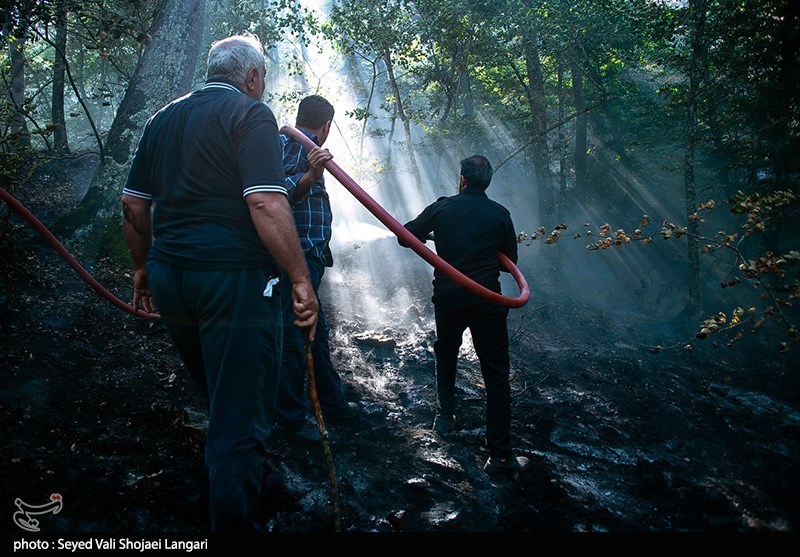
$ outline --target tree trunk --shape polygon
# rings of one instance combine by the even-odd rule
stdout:
[[[395,97],[395,108],[398,116],[403,124],[406,140],[406,147],[410,168],[414,176],[415,182],[418,188],[422,188],[422,183],[419,169],[415,157],[409,118],[406,114],[404,108],[400,94],[400,90],[394,75],[393,67],[389,51],[387,49],[384,53],[384,61],[387,68],[387,73],[390,84]]]
[[[475,115],[475,106],[472,94],[470,75],[470,54],[472,46],[472,40],[474,29],[469,29],[463,41],[457,41],[453,53],[453,58],[456,71],[454,75],[458,75],[458,83],[456,89],[462,100],[462,107],[464,114],[468,121],[472,121]],[[470,149],[471,152],[476,149]]]
[[[371,58],[362,55],[361,57],[365,62],[369,64],[371,71],[366,103],[362,120],[361,129],[359,140],[359,161],[363,160],[364,145],[367,131],[372,115],[371,110],[377,82],[378,70],[378,64],[381,57]],[[348,65],[350,69],[350,79],[354,80],[362,84],[361,72],[360,68],[361,64],[358,59],[353,53],[348,56]]]
[[[528,97],[531,114],[530,129],[531,136],[537,138],[532,144],[533,162],[538,192],[540,225],[546,228],[555,226],[555,196],[553,191],[552,178],[549,166],[545,110],[546,110],[544,80],[535,37],[529,37],[525,45],[525,58],[528,81]]]
[[[800,190],[796,178],[797,174],[800,170],[797,159],[797,143],[792,140],[792,127],[796,126],[796,108],[800,99],[800,86],[797,82],[800,75],[800,66],[797,53],[800,46],[800,32],[797,27],[800,23],[800,5],[796,2],[782,2],[778,11],[780,24],[777,30],[777,47],[780,54],[777,79],[768,103],[769,117],[771,125],[770,158],[774,176],[774,188],[778,190],[788,190],[796,193]],[[786,219],[776,219],[764,235],[765,251],[777,254],[782,253],[791,227]],[[772,281],[775,277],[764,277],[764,281]]]
[[[556,220],[560,223],[566,220],[565,215],[567,204],[568,172],[569,174],[567,150],[568,150],[564,123],[566,114],[565,101],[564,74],[564,67],[563,60],[559,57],[557,64],[557,87],[558,109],[558,122],[563,123],[558,128],[558,132],[557,147],[559,159],[558,186],[558,193],[556,207]],[[556,251],[555,263],[557,268],[561,268],[561,261],[563,253],[562,244],[555,245]]]
[[[797,171],[798,167],[795,149],[791,140],[790,124],[792,120],[790,113],[800,99],[800,86],[797,82],[800,75],[800,69],[798,61],[798,49],[800,49],[800,5],[795,1],[782,2],[779,11],[780,25],[777,32],[780,52],[779,72],[776,93],[772,98],[771,108],[772,112],[772,151],[771,155],[777,187],[781,189],[790,189],[789,179],[793,171]]]
[[[56,155],[69,154],[69,149],[64,110],[64,95],[66,64],[66,59],[57,53],[61,51],[66,57],[67,33],[67,14],[64,0],[59,3],[56,25],[55,48],[57,52],[54,59],[53,72],[53,85],[51,115],[51,121],[54,127],[53,144],[53,150]]]
[[[31,148],[31,139],[27,127],[24,109],[25,99],[25,79],[24,75],[25,63],[25,32],[21,28],[9,46],[11,62],[11,84],[10,97],[13,113],[11,121],[11,132],[17,136],[13,144],[18,149]]]
[[[372,73],[370,83],[370,88],[365,109],[366,111],[363,121],[359,145],[359,161],[363,160],[363,149],[366,132],[371,114],[371,105],[375,89],[378,73],[377,68],[378,60],[377,58],[370,61]]]
[[[85,52],[85,48],[78,48],[78,62],[79,74],[76,83],[78,93],[82,98],[86,99],[87,97],[85,86],[86,59]]]
[[[460,73],[459,71],[460,77],[459,89],[462,97],[462,103],[465,116],[471,119],[475,114],[474,102],[472,96],[471,86],[469,76],[466,60],[463,61],[465,62],[459,65]]]
[[[570,68],[572,76],[572,85],[573,101],[575,109],[578,114],[575,125],[574,162],[576,191],[583,192],[586,186],[587,160],[587,139],[588,117],[585,112],[586,106],[583,85],[583,69],[578,58],[580,51],[574,47],[570,56]]]
[[[388,134],[388,143],[386,151],[387,155],[386,162],[386,167],[391,169],[392,162],[393,144],[392,146],[396,124],[396,117],[393,115],[391,118],[390,130]]]
[[[706,47],[705,40],[706,0],[690,0],[690,7],[692,19],[691,42],[691,56],[688,74],[689,80],[689,90],[687,96],[687,138],[684,161],[685,206],[687,215],[688,247],[688,291],[687,316],[699,320],[702,314],[700,280],[699,243],[699,225],[697,220],[689,217],[697,211],[696,185],[694,172],[698,129],[698,107],[703,69],[706,62]]]
[[[568,173],[569,174],[567,151],[567,141],[564,123],[558,127],[559,180],[559,192],[557,204],[557,218],[560,222],[564,220],[564,213],[566,209],[567,201]],[[557,66],[558,119],[559,122],[564,122],[566,116],[564,82],[564,68],[563,61],[559,59]]]
[[[143,126],[151,115],[171,100],[188,92],[196,69],[205,19],[205,0],[166,0],[164,7],[156,16],[151,33],[151,41],[141,57],[111,126],[105,146],[105,157],[99,164],[86,195],[76,210],[58,223],[58,228],[70,234],[72,241],[81,243],[84,260],[88,263],[95,262],[103,255],[109,254],[115,257],[128,257],[120,231],[119,200]]]

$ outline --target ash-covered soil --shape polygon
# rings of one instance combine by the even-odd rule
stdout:
[[[474,352],[464,348],[458,384],[460,429],[444,440],[431,431],[435,403],[432,312],[428,276],[409,292],[416,303],[388,313],[382,324],[325,298],[351,276],[350,288],[358,288],[361,275],[346,267],[329,278],[322,294],[331,321],[334,356],[350,397],[361,405],[361,415],[350,423],[329,425],[344,532],[620,533],[737,532],[795,533],[800,523],[800,402],[796,353],[779,354],[755,337],[730,348],[704,343],[652,351],[664,342],[654,317],[624,314],[614,307],[600,311],[548,291],[545,283],[532,284],[533,301],[510,315],[513,407],[512,440],[531,465],[518,479],[490,479],[483,472],[484,391]],[[205,419],[203,404],[162,326],[123,313],[97,296],[19,219],[12,215],[1,246],[0,417],[3,423],[0,464],[4,510],[1,531],[20,532],[11,519],[17,497],[30,504],[44,504],[53,492],[62,495],[62,512],[39,517],[42,532],[208,532],[203,444]],[[283,474],[285,489],[270,527],[277,532],[331,532],[334,525],[329,476],[321,444],[307,444],[276,435],[269,449],[271,464]],[[71,181],[92,174],[89,162],[76,161],[58,171],[41,171],[18,197],[46,222],[73,208],[80,198]],[[122,300],[130,297],[130,272],[103,259],[91,272]]]

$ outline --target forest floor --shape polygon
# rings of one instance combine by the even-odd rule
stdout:
[[[578,303],[560,302],[512,325],[512,442],[532,462],[517,479],[494,479],[483,474],[484,393],[474,353],[464,351],[458,383],[460,429],[445,440],[431,431],[435,401],[432,333],[417,335],[400,330],[364,330],[363,323],[329,305],[335,359],[350,397],[361,405],[361,415],[350,423],[329,426],[340,497],[342,529],[351,532],[430,532],[609,533],[744,532],[795,533],[800,525],[800,401],[797,354],[780,354],[759,346],[650,350],[658,342],[644,316],[631,317],[629,326],[610,329],[602,317]],[[94,294],[21,220],[13,216],[0,253],[2,296],[0,300],[0,417],[2,424],[0,479],[4,509],[1,531],[20,531],[11,519],[15,498],[32,505],[45,503],[53,492],[62,495],[62,512],[39,517],[42,532],[208,532],[208,516],[203,459],[204,405],[162,326],[124,313]],[[321,444],[309,444],[276,435],[268,459],[284,478],[284,491],[271,527],[276,532],[330,532],[334,525],[329,479]],[[20,199],[46,223],[75,207],[91,174],[91,161],[78,159],[54,169],[40,169]],[[93,270],[97,280],[126,300],[130,291],[130,271],[103,260]],[[418,331],[432,326],[424,308],[416,313]]]

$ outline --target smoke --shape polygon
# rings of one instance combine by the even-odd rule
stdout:
[[[595,193],[579,198],[570,183],[565,184],[568,203],[558,222],[539,222],[537,186],[524,152],[502,164],[486,194],[509,209],[517,231],[529,234],[544,226],[545,236],[519,244],[519,267],[528,280],[532,296],[528,306],[510,312],[509,327],[512,332],[548,331],[535,337],[564,345],[579,334],[667,344],[685,336],[692,325],[681,314],[686,309],[688,272],[685,238],[662,240],[658,234],[662,219],[686,225],[680,172],[660,172],[658,154],[636,171],[621,161],[613,162],[614,154],[597,138],[593,138],[593,162],[609,167],[601,182],[591,184]],[[297,101],[308,93],[321,94],[333,103],[337,112],[326,147],[334,154],[335,161],[402,224],[416,216],[423,208],[441,196],[457,194],[459,160],[480,151],[496,166],[519,148],[510,129],[479,112],[476,116],[477,136],[439,139],[419,125],[411,124],[414,158],[410,160],[403,126],[378,102],[389,94],[384,75],[373,82],[373,70],[364,60],[349,58],[320,38],[303,49],[285,43],[275,50],[279,63],[271,67],[268,83],[269,103],[281,124],[293,124]],[[326,183],[333,209],[333,267],[327,270],[320,295],[326,307],[333,308],[340,322],[357,323],[366,330],[422,335],[433,327],[431,302],[432,268],[409,249],[401,248],[392,234],[328,173]],[[731,306],[731,302],[717,286],[736,265],[731,255],[723,252],[704,257],[704,298],[709,308]],[[612,236],[619,228],[632,235],[644,215],[649,215],[654,241],[647,245],[635,242],[592,252],[586,246],[599,240],[603,225],[609,224]],[[287,73],[288,59],[302,52],[304,72]],[[503,294],[517,296],[517,288],[510,275],[502,273]],[[567,225],[554,244],[544,243],[552,230],[562,222]],[[366,126],[354,116],[365,109],[370,91],[373,97]],[[703,225],[716,233],[722,211]],[[682,156],[677,144],[671,158]],[[709,198],[720,193],[708,189]]]

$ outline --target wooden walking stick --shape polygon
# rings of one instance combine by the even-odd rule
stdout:
[[[331,487],[331,496],[334,518],[335,532],[341,532],[341,523],[339,499],[338,487],[335,469],[329,441],[329,436],[325,426],[316,387],[313,357],[311,347],[311,342],[308,335],[308,329],[305,332],[305,348],[306,360],[309,378],[309,386],[310,396],[316,419],[318,429],[322,443],[328,470]]]

